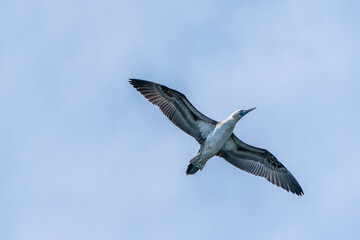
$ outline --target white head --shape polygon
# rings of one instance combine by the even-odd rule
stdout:
[[[239,120],[248,113],[254,110],[255,109],[256,109],[255,107],[247,110],[238,110],[236,111],[231,115],[233,119],[234,118],[237,122]]]

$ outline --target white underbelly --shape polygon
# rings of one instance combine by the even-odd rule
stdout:
[[[227,141],[231,135],[233,130],[233,126],[221,126],[217,128],[215,128],[214,132],[210,133],[207,137],[205,142],[204,143],[201,153],[201,157],[204,158],[209,158],[217,154]]]

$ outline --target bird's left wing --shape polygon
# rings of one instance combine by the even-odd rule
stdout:
[[[257,148],[244,143],[240,140],[233,134],[232,135],[218,154],[218,155],[236,167],[241,169],[254,175],[264,177],[270,182],[278,186],[299,196],[303,195],[303,191],[301,187],[293,175],[288,171],[284,165],[277,160],[275,156],[268,151],[264,149]]]
[[[202,143],[209,131],[214,128],[217,122],[207,117],[198,111],[189,101],[185,96],[185,95],[175,90],[169,88],[160,84],[148,81],[136,79],[129,79],[129,81],[134,87],[138,91],[147,99],[152,103],[160,108],[160,109],[167,117],[170,120],[177,126],[181,129],[188,134],[192,136],[200,143]]]

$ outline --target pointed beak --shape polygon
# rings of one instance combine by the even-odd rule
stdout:
[[[248,113],[254,110],[255,109],[257,108],[256,107],[246,110],[244,110],[241,115],[242,115],[242,117]]]

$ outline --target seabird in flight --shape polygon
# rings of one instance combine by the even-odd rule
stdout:
[[[191,159],[185,174],[195,174],[199,169],[202,170],[209,159],[214,156],[218,156],[223,158],[231,164],[240,169],[255,175],[263,177],[272,183],[299,196],[303,195],[303,190],[293,175],[289,172],[285,166],[281,163],[267,150],[251,146],[243,142],[234,135],[233,131],[237,122],[246,114],[255,109],[253,108],[246,110],[238,110],[233,113],[225,120],[218,122],[207,117],[198,111],[183,94],[175,90],[169,88],[163,85],[148,81],[136,79],[129,79],[130,84],[154,105],[158,106],[166,117],[182,130],[196,139],[200,145],[200,149],[195,157]]]

